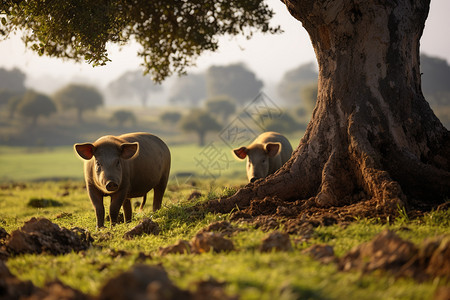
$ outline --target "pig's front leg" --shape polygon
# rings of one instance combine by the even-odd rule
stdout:
[[[104,212],[103,197],[103,193],[100,192],[95,186],[91,185],[89,185],[87,189],[88,189],[88,193],[91,201],[94,207],[96,213],[97,223],[97,228],[101,228],[104,227],[105,211]]]
[[[109,214],[110,216],[111,226],[117,224],[117,220],[119,213],[120,209],[126,198],[126,191],[119,191],[111,195],[111,202]]]

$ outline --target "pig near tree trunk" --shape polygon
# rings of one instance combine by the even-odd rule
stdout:
[[[161,206],[163,196],[168,182],[171,162],[170,152],[166,144],[156,136],[148,133],[131,133],[118,136],[103,136],[93,143],[75,144],[74,147],[79,156],[84,159],[84,172],[87,190],[96,212],[97,222],[97,227],[103,227],[105,215],[103,201],[104,196],[111,196],[110,215],[111,225],[116,224],[121,205],[124,210],[125,222],[131,221],[132,212],[130,198],[143,197],[142,209],[145,203],[147,193],[152,189],[154,190],[153,211],[158,210]]]
[[[249,181],[253,182],[260,178],[264,178],[278,170],[284,163],[288,161],[292,154],[293,149],[287,138],[280,134],[275,132],[264,132],[257,137],[250,145],[246,147],[244,146],[233,150],[234,154],[241,159],[248,157],[247,164],[247,176]]]

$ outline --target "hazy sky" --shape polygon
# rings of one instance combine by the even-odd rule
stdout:
[[[250,41],[241,37],[235,38],[224,37],[220,41],[219,52],[203,54],[197,61],[197,66],[190,71],[197,72],[207,69],[210,65],[222,65],[237,62],[243,62],[267,83],[278,82],[286,71],[308,62],[315,61],[315,56],[308,35],[299,22],[290,16],[282,2],[278,0],[268,0],[269,5],[275,10],[276,15],[272,23],[281,25],[285,32],[279,35],[268,35],[256,34]],[[94,68],[86,63],[75,63],[47,57],[41,57],[26,49],[18,36],[12,36],[8,40],[0,42],[0,67],[12,68],[17,66],[31,78],[30,85],[39,85],[45,89],[52,89],[71,80],[82,81],[104,85],[120,76],[123,72],[138,69],[141,61],[136,54],[139,46],[135,44],[129,45],[120,50],[114,46],[110,47],[110,57],[112,61],[106,66]],[[450,61],[450,0],[432,0],[430,12],[421,42],[421,51]],[[43,82],[37,78],[45,78],[45,82]]]

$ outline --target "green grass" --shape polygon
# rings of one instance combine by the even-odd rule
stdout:
[[[363,275],[357,272],[339,272],[334,264],[323,265],[300,252],[304,249],[316,243],[326,243],[332,246],[338,256],[342,256],[353,247],[369,240],[386,228],[394,230],[403,238],[410,240],[417,244],[426,238],[450,232],[450,211],[432,212],[419,219],[402,218],[392,224],[383,224],[373,220],[360,220],[345,227],[338,225],[316,228],[311,239],[306,242],[296,243],[292,252],[270,253],[259,253],[258,248],[267,233],[244,224],[233,224],[245,229],[231,237],[237,250],[227,253],[214,253],[158,256],[158,248],[170,245],[181,239],[190,240],[198,230],[215,221],[227,219],[229,215],[215,214],[189,209],[197,202],[232,193],[235,187],[222,182],[207,180],[196,180],[195,185],[170,183],[161,210],[155,213],[151,211],[151,200],[142,213],[134,213],[132,223],[120,224],[112,228],[97,230],[95,226],[95,215],[81,181],[69,181],[17,184],[0,190],[0,226],[11,232],[19,227],[32,216],[49,218],[54,223],[69,228],[77,226],[89,230],[95,241],[93,247],[84,252],[57,256],[43,255],[24,255],[10,258],[6,264],[14,274],[23,280],[31,280],[35,285],[42,286],[49,280],[58,279],[71,286],[95,296],[107,280],[137,263],[138,252],[149,254],[153,257],[143,263],[153,265],[162,264],[173,281],[182,288],[189,289],[193,282],[213,277],[217,280],[227,282],[226,289],[229,294],[237,294],[244,299],[431,299],[436,287],[445,283],[437,281],[419,283],[410,279],[397,280],[387,274],[375,274]],[[160,225],[161,234],[157,236],[142,236],[128,241],[121,238],[125,232],[138,224],[145,217],[150,217]],[[53,199],[63,205],[35,208],[26,205],[31,198]],[[187,201],[188,195],[195,190],[201,191],[203,197],[194,201]],[[111,256],[111,249],[128,251],[130,256],[116,257]],[[292,234],[292,241],[300,237]]]

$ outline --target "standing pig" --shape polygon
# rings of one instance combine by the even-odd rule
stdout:
[[[152,189],[154,190],[153,211],[158,210],[161,206],[163,196],[168,182],[171,160],[170,152],[166,144],[155,135],[140,132],[114,136],[103,136],[93,143],[75,144],[74,147],[79,156],[84,159],[84,174],[88,194],[95,209],[97,220],[97,227],[103,227],[105,215],[103,201],[104,196],[111,196],[110,214],[111,226],[116,223],[120,208],[123,205],[125,221],[130,223],[132,215],[130,198],[143,197],[142,209],[145,203],[147,193]]]
[[[233,150],[234,154],[240,159],[245,159],[248,155],[247,168],[246,166],[248,181],[253,182],[259,178],[263,178],[273,173],[281,167],[284,163],[288,161],[292,153],[292,147],[288,140],[281,134],[274,132],[266,132],[261,134],[247,147],[244,146]]]

